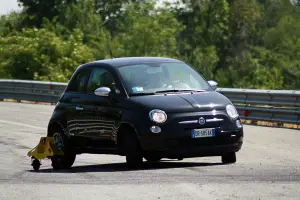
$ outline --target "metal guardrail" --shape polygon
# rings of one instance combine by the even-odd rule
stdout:
[[[218,88],[217,91],[223,94],[232,101],[235,105],[242,119],[261,120],[265,121],[284,122],[295,123],[300,124],[300,91],[272,90],[239,89],[225,88]],[[67,85],[67,83],[36,81],[14,80],[0,80],[0,100],[7,99],[14,99],[18,101],[25,100],[30,101],[47,102],[56,103]]]
[[[236,107],[242,119],[260,120],[278,122],[283,122],[300,124],[300,91],[288,90],[266,90],[244,89],[219,88],[217,91],[223,94],[232,101],[232,102]]]
[[[60,96],[64,90],[67,85],[67,83],[50,82],[38,81],[14,80],[9,80],[4,79],[0,80],[0,100],[7,99],[14,99],[18,101],[24,100],[46,102],[53,103],[57,102]]]

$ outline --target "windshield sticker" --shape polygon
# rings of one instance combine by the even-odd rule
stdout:
[[[144,91],[143,87],[134,87],[133,86],[132,91],[136,93],[137,92],[144,92]]]

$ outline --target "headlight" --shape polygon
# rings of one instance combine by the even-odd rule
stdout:
[[[167,120],[167,116],[165,112],[161,110],[156,109],[151,111],[150,111],[149,115],[151,120],[154,122],[159,123],[163,123]]]
[[[236,109],[233,105],[229,104],[231,105],[227,105],[226,107],[226,111],[229,116],[233,119],[239,118],[238,117],[239,115]]]

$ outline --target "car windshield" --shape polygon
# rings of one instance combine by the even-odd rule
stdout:
[[[186,64],[182,62],[168,62],[166,63],[146,63],[133,65],[129,65],[123,66],[118,69],[122,78],[129,95],[135,95],[151,93],[167,92],[188,91],[203,91],[212,90],[212,89],[204,78],[192,68]]]

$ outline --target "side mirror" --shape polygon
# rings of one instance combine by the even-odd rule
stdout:
[[[218,83],[212,80],[208,81],[209,84],[215,91],[217,88]]]
[[[94,92],[95,95],[100,96],[108,96],[111,91],[110,88],[106,87],[99,87],[101,88],[97,88]]]

